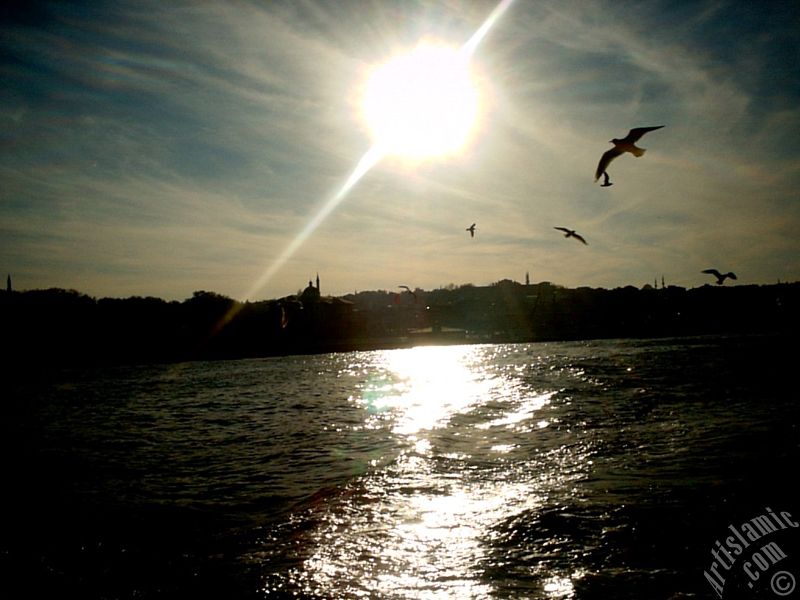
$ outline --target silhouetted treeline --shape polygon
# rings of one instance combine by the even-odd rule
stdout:
[[[383,291],[362,292],[338,298],[301,295],[274,300],[242,303],[212,292],[200,291],[181,303],[154,298],[96,299],[72,290],[55,289],[0,293],[5,351],[15,364],[57,364],[157,362],[262,356],[394,347],[428,343],[453,343],[566,340],[598,338],[680,336],[719,333],[799,332],[800,283],[722,287],[707,285],[689,290],[677,287],[637,289],[631,286],[610,290],[580,287],[573,289],[543,283],[526,286],[506,279],[487,287],[466,286],[398,293]]]

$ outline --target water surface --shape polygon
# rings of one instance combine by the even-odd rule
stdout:
[[[800,516],[792,483],[798,459],[798,406],[792,376],[793,362],[774,337],[737,337],[429,347],[369,352],[60,372],[38,380],[15,380],[4,406],[2,431],[7,466],[2,548],[3,581],[31,592],[20,597],[73,593],[85,598],[225,597],[378,598],[669,598],[714,597],[702,573],[710,567],[712,546],[730,523],[747,521],[768,506]],[[724,597],[752,597],[764,587],[747,588],[732,576]]]

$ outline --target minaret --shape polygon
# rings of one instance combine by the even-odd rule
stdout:
[[[318,272],[317,271],[316,280],[316,286],[318,293],[320,290],[320,281]]]
[[[12,287],[10,274],[8,274],[7,279],[7,292],[10,293],[12,292]]]
[[[526,271],[525,281],[525,285],[528,286],[530,285],[530,281],[529,272]]]

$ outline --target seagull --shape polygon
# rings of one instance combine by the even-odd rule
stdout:
[[[398,287],[407,291],[416,299],[416,295],[415,292],[412,291],[409,286],[403,285],[399,285]]]
[[[474,223],[469,227],[465,229],[470,232],[472,238],[473,236],[474,238],[475,232],[476,224]]]
[[[722,285],[726,278],[730,278],[736,281],[737,277],[733,272],[729,272],[724,274],[720,273],[718,270],[712,268],[703,270],[702,273],[711,274],[717,278],[716,285]]]
[[[603,187],[609,187],[613,185],[613,183],[609,181],[609,176],[607,172],[603,170],[604,181],[605,182],[600,185]]]
[[[564,237],[572,237],[576,239],[586,245],[588,245],[588,243],[582,236],[578,234],[573,230],[563,227],[553,227],[555,229],[565,232]]]
[[[605,173],[608,166],[612,160],[626,152],[633,153],[636,157],[640,157],[645,153],[645,149],[639,148],[635,144],[645,133],[662,128],[663,126],[655,126],[651,127],[643,127],[631,129],[625,138],[619,139],[615,138],[609,141],[615,146],[603,154],[600,160],[595,173],[595,182],[599,179],[600,175]],[[608,183],[608,179],[606,175],[604,186]]]

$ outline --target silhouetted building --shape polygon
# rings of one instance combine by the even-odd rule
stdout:
[[[726,287],[710,284],[690,289],[648,283],[640,289],[631,285],[611,290],[583,287],[572,289],[546,282],[525,285],[506,279],[487,286],[466,285],[427,292],[420,289],[401,295],[385,291],[362,292],[347,299],[320,295],[319,276],[303,290],[279,300],[241,303],[212,292],[200,291],[184,302],[168,302],[154,298],[94,299],[73,290],[49,289],[0,294],[0,311],[4,316],[4,342],[15,349],[13,360],[23,364],[65,364],[188,360],[396,347],[428,343],[505,342],[777,332],[794,337],[800,332],[800,282],[765,286],[745,285]],[[11,275],[7,275],[7,288],[11,290]]]
[[[301,302],[305,305],[314,303],[319,302],[320,298],[320,293],[318,288],[319,284],[319,279],[317,276],[317,287],[314,287],[312,281],[309,281],[308,285],[303,291],[300,296]]]

